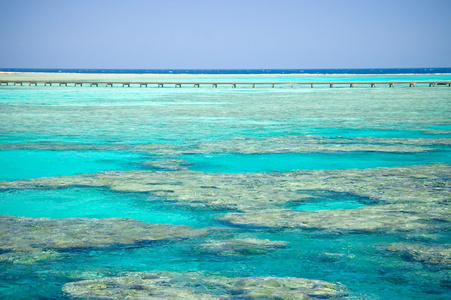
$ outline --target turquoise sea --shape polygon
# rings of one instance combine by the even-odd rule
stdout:
[[[15,299],[177,299],[451,299],[451,88],[447,86],[410,85],[337,87],[277,86],[199,87],[105,87],[0,85],[0,299]],[[0,75],[0,79],[27,80],[155,81],[182,82],[239,82],[451,80],[450,74],[206,74],[17,73]]]

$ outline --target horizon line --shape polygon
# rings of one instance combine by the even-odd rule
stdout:
[[[37,69],[58,70],[116,70],[368,70],[375,69],[382,70],[405,69],[451,69],[451,67],[360,67],[356,68],[352,67],[344,68],[90,68],[68,67],[53,67],[49,68],[43,67],[0,67],[0,70],[9,69],[24,69],[33,70]]]

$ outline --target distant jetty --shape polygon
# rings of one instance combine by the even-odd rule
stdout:
[[[166,87],[172,87],[179,88],[183,86],[190,86],[199,88],[201,86],[210,86],[215,89],[219,86],[228,86],[236,89],[238,86],[255,88],[257,86],[268,86],[273,88],[276,86],[290,86],[293,88],[296,86],[309,86],[313,88],[315,86],[328,86],[331,88],[335,86],[344,86],[348,87],[361,86],[366,86],[375,87],[381,85],[391,87],[395,87],[395,85],[409,85],[410,87],[414,87],[418,85],[428,85],[429,87],[433,87],[437,85],[447,86],[451,86],[451,81],[351,81],[345,82],[341,81],[331,82],[133,82],[97,81],[64,81],[54,80],[50,81],[46,80],[0,80],[0,85],[23,85],[36,86],[40,85],[47,86],[84,86],[97,87],[102,86],[107,87],[111,87],[115,86],[120,87],[157,87],[161,88]]]

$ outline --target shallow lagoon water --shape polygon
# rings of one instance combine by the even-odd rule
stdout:
[[[135,153],[108,152],[96,151],[57,151],[35,150],[16,150],[14,151],[0,151],[0,163],[3,169],[0,175],[0,180],[13,180],[38,177],[47,177],[54,176],[73,175],[79,173],[93,173],[101,171],[114,170],[130,170],[144,168],[138,162],[143,161],[143,156]]]
[[[199,212],[195,217],[188,211],[172,209],[154,196],[144,193],[138,193],[128,194],[113,192],[105,189],[83,188],[69,188],[71,189],[41,190],[12,190],[1,192],[0,196],[2,200],[0,204],[0,210],[4,214],[20,217],[71,218],[129,218],[151,223],[159,223],[181,225],[189,225],[197,227],[203,227],[211,225],[210,219],[213,219],[214,213],[210,212],[203,213]]]
[[[0,86],[0,164],[0,208],[1,214],[33,219],[18,219],[16,228],[1,224],[0,233],[15,232],[24,224],[43,237],[30,251],[24,240],[7,239],[22,251],[12,251],[0,242],[0,294],[7,298],[73,298],[63,290],[66,283],[125,275],[130,272],[157,271],[185,272],[195,271],[231,277],[254,276],[296,277],[339,283],[347,287],[349,299],[450,299],[450,267],[446,262],[432,263],[416,259],[405,250],[400,253],[386,250],[393,243],[447,247],[451,244],[447,220],[440,212],[446,211],[448,202],[443,198],[450,183],[449,177],[442,173],[412,174],[408,166],[419,165],[434,170],[434,164],[450,165],[449,147],[451,104],[450,89],[446,87],[344,88],[207,88],[121,88]],[[340,214],[342,210],[359,212],[380,205],[389,205],[393,212],[421,214],[430,210],[430,215],[421,215],[423,223],[410,223],[414,228],[391,232],[389,222],[377,232],[329,231],[322,228],[259,228],[223,222],[222,217],[229,213],[253,213],[252,208],[234,210],[228,206],[199,206],[207,198],[221,205],[222,201],[246,201],[242,195],[254,195],[255,204],[271,202],[267,197],[294,198],[274,208],[301,214],[312,213]],[[162,223],[208,230],[201,235],[169,237],[153,242],[142,242],[136,230],[126,227],[125,237],[113,228],[105,235],[114,241],[98,245],[95,229],[80,245],[64,248],[65,236],[82,232],[89,222],[77,218],[93,220],[125,219],[125,223],[138,220],[146,224]],[[283,241],[287,246],[271,251],[248,244],[249,250],[231,255],[204,251],[201,245],[242,241],[247,239]],[[35,225],[42,218],[48,218],[51,225],[64,220],[74,220],[74,228],[62,226],[54,235],[46,235],[46,227]],[[316,189],[300,190],[293,197],[284,193],[292,186],[305,184]],[[227,173],[248,178],[246,185],[236,188]],[[292,182],[293,170],[314,172]],[[370,174],[360,179],[347,169],[355,169]],[[258,80],[287,80],[273,75]],[[400,173],[410,180],[405,191]],[[341,190],[352,183],[352,194]],[[194,81],[200,78],[185,75],[183,80]],[[333,77],[337,80],[349,80],[352,76]],[[127,235],[139,239],[125,243]],[[143,79],[136,75],[126,75],[136,81]],[[359,76],[358,80],[369,81],[372,77]],[[110,182],[108,175],[118,179],[119,183]],[[304,151],[290,153],[294,146]],[[370,173],[382,167],[388,168],[378,173]],[[362,146],[378,146],[377,151]],[[212,80],[206,74],[201,80]],[[55,188],[54,182],[65,182]],[[229,75],[219,80],[230,81]],[[39,177],[56,176],[53,180]],[[239,76],[240,80],[256,80]],[[326,186],[330,180],[338,183]],[[331,80],[318,77],[314,80]]]

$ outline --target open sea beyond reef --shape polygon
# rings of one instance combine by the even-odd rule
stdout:
[[[15,299],[179,299],[451,299],[451,147],[451,87],[444,85],[411,87],[407,84],[367,86],[276,86],[202,86],[162,87],[48,86],[0,85],[0,299]],[[133,82],[279,82],[310,81],[315,82],[451,80],[450,69],[422,69],[418,70],[394,70],[306,71],[249,71],[147,72],[62,70],[70,73],[54,71],[0,74],[0,80],[71,80]]]

